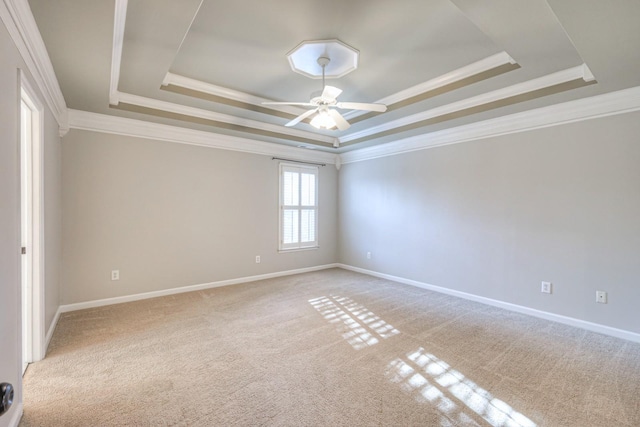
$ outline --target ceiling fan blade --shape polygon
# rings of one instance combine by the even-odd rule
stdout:
[[[333,109],[328,109],[328,112],[335,122],[339,130],[345,130],[349,128],[350,126],[349,122],[346,120],[344,118],[337,110]]]
[[[319,108],[315,108],[307,111],[304,113],[298,116],[289,122],[285,124],[285,126],[290,127],[294,126],[303,120],[315,113],[318,109]]]
[[[321,95],[322,98],[330,100],[335,100],[342,92],[342,90],[338,88],[331,86],[325,86]]]
[[[383,104],[371,103],[346,102],[345,102],[337,102],[336,107],[343,109],[361,110],[368,111],[384,112],[387,110],[387,106]]]
[[[262,105],[290,105],[309,106],[315,106],[314,104],[307,102],[286,102],[264,101],[266,102],[261,102]]]

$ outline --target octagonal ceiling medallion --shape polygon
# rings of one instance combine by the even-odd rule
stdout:
[[[322,67],[318,63],[318,58],[323,57],[329,58],[330,62],[325,66],[325,78],[339,78],[353,71],[358,68],[359,51],[335,38],[330,40],[315,40],[302,42],[287,54],[290,65],[293,71],[311,78],[316,79],[322,78]]]

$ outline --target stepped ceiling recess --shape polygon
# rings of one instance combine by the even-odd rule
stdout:
[[[640,2],[628,0],[497,0],[483,3],[475,0],[251,0],[233,1],[193,0],[32,0],[28,1],[48,53],[68,109],[75,110],[128,118],[285,145],[339,153],[433,133],[511,114],[640,86]],[[313,48],[299,57],[295,67],[289,55],[305,41],[336,40],[357,53],[327,52],[337,60],[329,65],[342,65],[344,69],[327,74],[326,84],[343,89],[338,100],[387,104],[385,113],[339,110],[352,126],[345,130],[318,130],[305,121],[289,128],[284,125],[307,109],[300,106],[261,104],[265,101],[309,101],[311,93],[322,90],[321,69],[317,64]]]

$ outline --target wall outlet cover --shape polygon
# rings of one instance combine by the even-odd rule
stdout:
[[[541,292],[544,293],[551,294],[552,292],[552,286],[551,282],[547,282],[543,281],[541,283]]]

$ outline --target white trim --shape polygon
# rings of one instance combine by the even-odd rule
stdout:
[[[352,72],[358,68],[359,57],[360,51],[340,40],[335,39],[304,40],[286,54],[291,70],[304,76],[313,79],[322,79],[324,74],[325,79],[335,79],[340,78]],[[331,56],[332,60],[327,63],[324,69],[319,65],[317,55],[324,51],[326,56]]]
[[[589,68],[585,63],[582,64],[583,70],[583,78],[585,82],[590,82],[595,81],[595,77]]]
[[[340,155],[337,155],[335,161],[335,166],[338,171],[340,170],[342,163],[342,159]]]
[[[591,72],[587,77],[584,71],[589,69],[584,64],[578,66],[499,89],[427,110],[422,112],[407,116],[359,131],[348,134],[339,138],[341,143],[347,142],[373,135],[433,118],[494,102],[560,84],[580,79],[593,78]]]
[[[40,98],[21,69],[20,76],[20,83],[21,89],[27,97],[26,102],[31,110],[38,127],[33,129],[32,136],[31,156],[32,160],[31,175],[32,213],[31,228],[32,232],[31,247],[26,249],[31,252],[32,266],[31,318],[32,342],[30,362],[40,361],[44,356],[45,342],[44,325],[45,300],[45,246],[44,177],[44,108]],[[24,98],[21,92],[21,100]]]
[[[38,88],[44,97],[45,101],[61,129],[67,129],[67,107],[51,62],[27,0],[1,0],[0,5],[0,18],[4,23],[13,41],[21,55]]]
[[[118,91],[123,44],[128,0],[116,0],[115,7],[109,99],[110,105],[117,105],[121,102],[133,105],[160,110],[168,112],[216,121],[292,136],[333,144],[336,138],[315,133],[286,127],[211,111],[144,97]],[[163,87],[170,84],[239,101],[262,106],[262,102],[268,100],[241,92],[217,86],[168,72],[162,83]],[[263,106],[297,115],[305,111],[299,108],[284,106]]]
[[[449,295],[516,312],[564,324],[634,342],[640,343],[640,334],[633,332],[590,322],[579,319],[543,311],[523,306],[455,290],[400,277],[339,263],[338,267],[348,270],[393,281]]]
[[[429,91],[431,91],[456,82],[507,64],[516,64],[516,61],[504,51],[488,57],[452,71],[435,78],[396,93],[377,102],[389,104],[397,103]]]
[[[304,131],[287,127],[240,117],[173,103],[122,92],[118,92],[118,98],[119,102],[150,108],[187,116],[222,122],[284,135],[293,136],[326,143],[333,144],[335,138],[331,136],[320,135],[312,132]]]
[[[8,426],[9,427],[18,427],[20,422],[23,415],[23,401],[17,402],[14,401],[13,405],[14,409],[15,407],[13,415],[9,421]]]
[[[318,266],[297,269],[258,275],[207,283],[187,286],[143,293],[77,303],[61,305],[59,311],[63,313],[79,310],[129,302],[159,297],[214,288],[239,284],[304,273],[334,268],[338,267],[338,264],[327,264]]]
[[[632,88],[540,108],[487,120],[466,125],[411,137],[380,145],[351,151],[341,154],[340,159],[341,164],[345,164],[447,145],[531,130],[636,111],[640,110],[640,86]]]
[[[381,99],[375,102],[390,105],[456,82],[506,64],[517,64],[513,58],[504,51],[473,63],[414,86]],[[262,102],[270,100],[220,86],[215,85],[198,80],[167,72],[162,84],[163,86],[172,85],[238,101],[246,103],[298,115],[307,110],[291,106],[273,105],[262,105]],[[366,111],[358,111],[354,110],[344,114],[345,118],[349,119],[357,117],[367,113]]]
[[[212,95],[262,107],[297,115],[304,113],[307,109],[298,108],[293,106],[277,105],[263,105],[262,102],[272,101],[271,100],[220,86],[215,85],[198,80],[167,72],[162,84],[164,86],[172,85]]]
[[[499,53],[485,58],[468,65],[459,68],[429,80],[376,101],[375,102],[387,105],[391,105],[422,94],[445,86],[504,65],[518,63],[509,55],[504,51]],[[351,119],[366,114],[366,111],[352,111],[344,114],[345,119]]]
[[[44,351],[43,356],[46,356],[46,353],[48,349],[49,345],[58,323],[61,313],[62,313],[61,306],[59,306],[49,327],[48,331],[46,335]]]
[[[280,254],[293,253],[297,252],[310,251],[315,251],[321,248],[318,244],[317,246],[310,247],[306,247],[287,249],[279,249],[278,252]]]
[[[338,155],[329,152],[293,147],[245,138],[224,135],[167,125],[132,119],[69,109],[69,123],[71,128],[136,137],[228,150],[280,157],[285,156],[293,160],[310,161],[334,164]]]
[[[118,88],[120,73],[125,26],[128,0],[116,0],[115,2],[114,23],[111,67],[110,80],[109,103],[111,105],[117,105],[119,101],[118,98]]]

